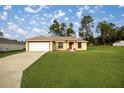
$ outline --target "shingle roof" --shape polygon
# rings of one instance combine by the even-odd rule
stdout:
[[[72,40],[76,40],[76,38],[74,37],[60,36],[53,36],[49,38],[53,39],[55,41],[61,41]]]
[[[44,36],[40,35],[42,36],[38,36],[27,39],[26,41],[51,41],[53,40],[48,37]]]
[[[79,41],[82,42],[87,42],[89,41],[83,40],[80,38],[73,37],[69,36],[52,36],[48,37],[44,36],[40,35],[42,36],[38,36],[27,39],[26,41],[74,41],[72,40],[79,42]]]

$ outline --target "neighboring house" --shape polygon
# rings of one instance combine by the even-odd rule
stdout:
[[[124,41],[121,41],[113,43],[113,46],[124,46]]]
[[[83,40],[79,38],[73,37],[66,37],[62,36],[64,37],[56,36],[47,37],[43,36],[36,36],[38,37],[34,37],[26,40],[26,51],[46,51],[61,50],[68,50],[72,51],[77,50],[87,50],[87,43],[88,41]]]
[[[11,40],[6,38],[0,37],[0,51],[6,51],[17,50],[21,50],[25,48],[24,43],[22,42],[20,42],[16,40]]]

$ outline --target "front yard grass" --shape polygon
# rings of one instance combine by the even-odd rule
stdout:
[[[68,52],[62,52],[56,51],[50,52],[46,54],[39,59],[32,65],[27,69],[24,71],[22,80],[21,87],[27,87],[40,88],[38,87],[45,88],[95,88],[116,88],[120,87],[120,88],[124,87],[124,47],[118,47],[104,46],[100,46],[98,47],[94,47],[90,48],[86,51]]]
[[[16,50],[12,51],[0,51],[0,58],[4,57],[15,54],[20,53],[25,51],[23,50]]]

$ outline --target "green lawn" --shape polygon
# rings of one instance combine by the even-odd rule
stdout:
[[[4,57],[15,54],[20,53],[25,51],[23,50],[16,50],[12,51],[0,51],[0,58]]]
[[[53,88],[57,87],[58,88],[83,88],[94,88],[92,87],[99,88],[105,87],[107,88],[111,88],[124,87],[124,47],[116,47],[106,46],[102,46],[100,47],[94,47],[90,48],[86,51],[68,52],[58,52],[60,51],[49,52],[39,59],[32,65],[27,69],[24,71],[22,81],[21,87],[32,87]]]

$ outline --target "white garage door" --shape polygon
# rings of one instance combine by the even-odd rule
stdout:
[[[29,44],[29,51],[49,51],[49,42],[32,42],[30,43]]]

